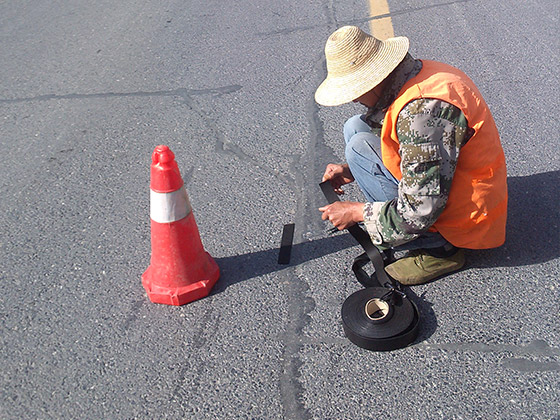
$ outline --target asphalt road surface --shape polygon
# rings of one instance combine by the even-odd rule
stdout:
[[[255,1],[27,1],[0,2],[0,175],[0,419],[478,419],[560,419],[559,236],[559,144],[558,1],[389,1],[389,14],[371,17],[367,0]],[[360,248],[349,234],[329,235],[317,209],[325,202],[318,185],[326,163],[343,161],[341,126],[347,118],[362,111],[356,104],[327,109],[314,104],[313,93],[327,72],[322,50],[329,34],[342,25],[354,24],[366,29],[389,17],[395,34],[409,36],[414,57],[440,60],[461,68],[474,80],[487,100],[500,130],[507,159],[510,200],[506,244],[496,250],[468,252],[466,269],[408,292],[420,309],[421,327],[418,339],[406,349],[380,353],[359,349],[344,337],[339,310],[346,297],[360,288],[349,268]],[[152,151],[157,144],[166,144],[175,152],[204,246],[218,263],[222,276],[208,297],[180,307],[152,304],[139,280],[150,261],[149,172]],[[296,224],[290,265],[277,264],[282,227]],[[358,189],[351,186],[345,199],[361,199]]]

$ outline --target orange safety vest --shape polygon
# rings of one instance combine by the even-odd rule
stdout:
[[[437,231],[447,240],[457,247],[475,249],[482,249],[498,247],[504,243],[507,212],[507,189],[505,157],[495,123],[488,107],[474,83],[461,71],[451,66],[433,61],[422,60],[423,66],[420,72],[403,86],[396,99],[387,110],[381,133],[382,162],[399,182],[402,177],[399,149],[399,141],[396,130],[397,119],[402,109],[411,101],[422,98],[438,99],[454,105],[462,111],[474,133],[465,145],[461,148],[447,203],[445,208],[430,230]]]

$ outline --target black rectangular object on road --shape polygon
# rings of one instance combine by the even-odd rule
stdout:
[[[291,223],[293,224],[288,224],[284,225],[281,242],[279,255],[278,260],[278,264],[289,264],[291,256],[291,254],[293,239],[294,234],[295,224]]]

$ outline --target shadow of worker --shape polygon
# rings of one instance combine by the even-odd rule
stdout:
[[[533,175],[508,178],[508,217],[506,229],[506,243],[497,249],[470,251],[469,266],[474,268],[507,267],[530,265],[546,262],[560,257],[560,238],[559,227],[560,211],[559,204],[560,182],[560,171],[553,171]]]
[[[291,252],[291,259],[289,264],[283,265],[278,263],[279,252],[279,248],[275,248],[227,257],[215,258],[217,263],[220,268],[220,279],[211,293],[220,293],[230,286],[240,282],[302,264],[309,261],[358,245],[353,239],[350,234],[343,234],[305,242],[293,245]]]

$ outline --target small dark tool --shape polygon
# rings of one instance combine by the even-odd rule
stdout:
[[[407,298],[400,284],[385,273],[383,257],[366,232],[359,225],[353,225],[347,229],[363,248],[365,252],[354,259],[352,269],[357,279],[365,288],[354,293],[345,300],[342,307],[342,319],[344,331],[349,340],[360,347],[370,350],[385,351],[404,347],[413,342],[418,333],[419,319],[418,309],[414,303]],[[329,204],[339,200],[338,196],[334,191],[329,181],[319,184]],[[370,276],[365,272],[364,268],[370,261],[374,267],[374,273]]]

